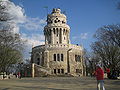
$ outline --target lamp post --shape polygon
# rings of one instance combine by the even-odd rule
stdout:
[[[21,65],[24,63],[22,62],[18,63],[19,65],[19,70],[18,77],[21,79],[22,72]]]

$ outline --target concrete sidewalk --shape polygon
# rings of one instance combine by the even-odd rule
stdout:
[[[95,78],[85,77],[41,77],[37,78],[30,78],[14,79],[4,80],[0,80],[0,90],[96,90],[96,80]],[[106,90],[120,90],[120,80],[109,80],[105,79],[105,86]]]

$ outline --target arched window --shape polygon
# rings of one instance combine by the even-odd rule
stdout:
[[[65,36],[64,39],[65,41]]]
[[[61,69],[61,73],[64,74],[64,69]]]
[[[57,23],[56,19],[54,22]]]
[[[60,74],[60,69],[58,69],[58,73]]]
[[[61,61],[63,61],[64,60],[63,55],[62,53],[61,55]]]
[[[65,30],[64,28],[63,33],[65,36]]]
[[[60,56],[61,55],[57,54],[57,61],[60,61]]]
[[[78,61],[81,62],[81,55],[78,55]]]
[[[56,61],[56,54],[54,54],[54,61]]]
[[[63,20],[62,23],[64,23]]]
[[[37,58],[37,64],[40,65],[40,58]]]
[[[53,28],[54,33],[55,35],[55,28]]]
[[[51,35],[51,31],[52,32],[50,28],[49,30],[49,35]]]
[[[56,74],[56,69],[54,69],[54,74]]]
[[[81,56],[79,55],[75,55],[75,61],[77,62],[81,62]]]
[[[58,34],[58,28],[56,28],[57,32]]]

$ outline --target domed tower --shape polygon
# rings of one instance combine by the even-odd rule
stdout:
[[[54,8],[51,14],[48,14],[47,19],[47,24],[44,29],[45,40],[45,44],[69,44],[70,43],[69,36],[70,32],[70,28],[67,24],[66,16],[63,14],[62,14],[60,9],[56,9]]]
[[[39,66],[41,70],[40,70],[35,71],[37,76],[38,72],[39,71],[49,71],[49,74],[52,75],[62,75],[67,74],[78,75],[82,76],[83,74],[83,58],[82,54],[83,50],[81,46],[70,44],[70,40],[69,38],[70,32],[70,28],[67,24],[66,16],[63,14],[62,14],[60,9],[58,9],[54,8],[51,14],[48,14],[47,19],[47,24],[44,28],[45,41],[45,45],[40,45],[33,48],[32,49],[32,63],[33,63],[38,66]],[[45,69],[47,70],[44,70]]]

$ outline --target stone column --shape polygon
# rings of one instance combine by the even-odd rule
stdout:
[[[46,30],[44,30],[45,42],[46,45],[47,43],[46,34]]]
[[[70,35],[69,31],[69,29],[67,34],[68,34],[68,44],[70,44],[70,38],[69,37],[70,37],[69,33]]]
[[[49,68],[49,51],[47,50],[45,50],[44,55],[44,66],[48,68]]]
[[[61,28],[61,42],[63,45],[63,28]]]
[[[51,31],[51,44],[54,44],[54,34],[52,28]]]
[[[69,73],[73,73],[73,65],[71,64],[73,64],[72,60],[73,62],[73,58],[72,54],[73,56],[72,50],[69,50],[69,64],[70,68],[69,66],[70,70],[69,68]]]
[[[48,33],[46,29],[45,34],[45,44],[48,44]]]
[[[46,41],[47,43],[46,37],[45,35],[45,44],[47,44]]]
[[[34,65],[36,64],[32,63],[32,78],[36,77],[35,76],[35,70],[34,67],[35,69]]]
[[[69,44],[69,40],[68,33],[68,29],[66,32],[66,43]]]
[[[60,40],[59,42],[62,43],[62,29],[60,27],[60,38],[59,36]]]

